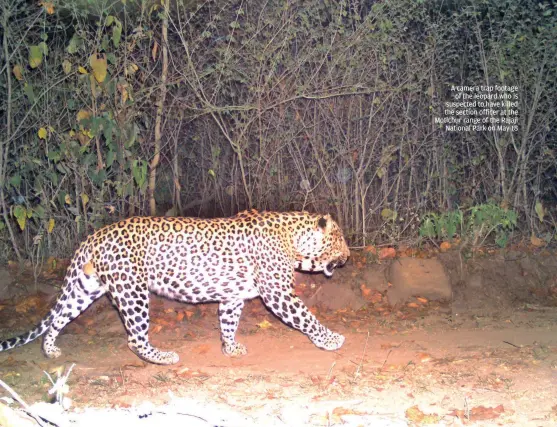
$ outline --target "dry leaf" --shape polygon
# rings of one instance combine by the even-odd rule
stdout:
[[[38,137],[41,139],[46,140],[47,134],[48,136],[47,130],[43,127],[41,127],[38,132]]]
[[[76,116],[76,118],[78,122],[91,117],[92,113],[90,111],[84,110],[79,110]]]
[[[369,297],[371,294],[371,289],[365,286],[367,285],[363,284],[360,287],[362,295],[365,298]]]
[[[530,240],[532,246],[537,247],[542,247],[546,245],[546,242],[533,234],[532,233]]]
[[[418,353],[417,356],[420,362],[422,363],[426,363],[430,362],[433,358],[430,354],[424,353]]]
[[[388,259],[392,259],[396,257],[396,251],[394,248],[390,247],[388,248],[382,248],[379,253],[379,259],[382,260]]]
[[[151,52],[152,58],[152,60],[155,61],[157,57],[158,48],[158,44],[156,40],[155,39],[154,44]]]
[[[23,69],[21,65],[17,64],[13,67],[12,71],[17,80],[21,81],[22,79],[23,81]]]
[[[149,332],[154,335],[155,334],[159,333],[162,329],[164,327],[160,324],[158,324],[156,325],[151,327]]]
[[[491,420],[500,417],[501,414],[504,413],[504,409],[503,405],[499,405],[494,408],[481,406],[475,407],[470,410],[468,419],[473,422],[481,421],[486,420]],[[451,415],[457,416],[461,419],[467,419],[466,415],[464,410],[452,410]]]
[[[452,246],[450,242],[445,241],[440,244],[440,248],[441,252],[445,252],[449,250],[451,247]]]
[[[435,414],[426,414],[421,411],[417,405],[408,408],[405,413],[407,418],[411,421],[420,424],[434,424],[439,422],[439,416]]]
[[[261,322],[257,324],[258,327],[262,329],[267,329],[272,327],[272,324],[266,319]]]
[[[107,73],[107,59],[105,54],[95,53],[90,56],[89,61],[91,68],[93,72],[93,75],[98,83],[102,83],[106,79]]]
[[[40,4],[44,8],[47,13],[47,14],[51,15],[54,14],[54,5],[52,2],[48,2],[44,1],[38,4]]]
[[[369,245],[364,248],[364,252],[371,253],[369,254],[377,255],[377,251],[376,247],[372,245]]]

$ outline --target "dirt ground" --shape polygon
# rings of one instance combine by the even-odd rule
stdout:
[[[178,352],[181,362],[172,366],[157,366],[142,362],[127,347],[126,333],[116,312],[104,297],[64,330],[57,343],[64,354],[58,360],[47,360],[40,350],[40,340],[0,355],[0,377],[28,402],[49,399],[47,392],[51,385],[44,372],[54,377],[75,363],[67,384],[73,409],[96,408],[144,408],[154,418],[163,411],[158,409],[173,402],[181,408],[182,425],[269,426],[337,426],[478,425],[557,426],[557,256],[548,252],[537,254],[515,251],[464,260],[455,253],[438,254],[452,289],[452,299],[444,301],[414,296],[393,307],[388,302],[390,268],[397,260],[369,263],[364,256],[356,257],[329,281],[313,275],[298,277],[297,293],[311,303],[326,282],[328,299],[336,300],[330,289],[338,289],[338,300],[344,301],[347,294],[355,295],[361,308],[327,308],[320,302],[311,309],[328,328],[346,335],[345,345],[337,352],[326,352],[315,347],[304,335],[282,324],[257,299],[247,303],[236,339],[248,347],[248,356],[230,359],[221,353],[216,304],[191,306],[152,297],[150,338],[156,346]],[[22,291],[0,305],[0,336],[5,339],[38,323],[52,302],[52,295],[26,296],[21,276],[9,286]],[[61,283],[57,277],[44,282],[40,289],[49,289],[46,282]]]

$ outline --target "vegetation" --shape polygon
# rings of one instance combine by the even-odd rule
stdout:
[[[80,239],[99,225],[135,214],[163,214],[213,216],[228,215],[245,208],[331,212],[345,228],[352,244],[413,236],[452,237],[456,226],[492,233],[501,244],[513,224],[530,233],[552,229],[556,189],[557,9],[548,1],[469,0],[460,2],[402,0],[381,2],[310,0],[303,2],[141,0],[76,2],[4,0],[0,11],[2,52],[0,56],[0,231],[6,256],[35,257],[70,253]],[[441,114],[452,85],[488,85],[518,85],[520,118],[518,132],[447,132],[432,120]]]

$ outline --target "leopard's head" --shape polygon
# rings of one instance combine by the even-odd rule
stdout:
[[[310,222],[310,226],[294,235],[294,239],[295,247],[297,252],[296,261],[296,269],[311,272],[318,272],[322,271],[327,277],[331,277],[336,267],[344,265],[349,257],[350,253],[341,229],[336,222],[332,219],[330,215],[315,215]]]

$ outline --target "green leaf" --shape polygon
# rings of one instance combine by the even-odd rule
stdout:
[[[44,41],[40,43],[39,42],[38,46],[42,51],[45,57],[46,56],[48,55],[48,47]]]
[[[13,207],[13,215],[16,219],[21,230],[23,231],[25,228],[27,217],[27,211],[25,207],[20,205],[17,205]]]
[[[542,222],[543,222],[545,214],[545,211],[543,206],[541,202],[539,201],[537,201],[535,205],[535,212],[537,213],[539,221]]]
[[[107,146],[112,144],[113,129],[114,127],[114,122],[111,120],[106,120],[103,126],[103,135],[106,141]]]
[[[97,172],[92,170],[89,174],[89,175],[92,181],[95,185],[100,186],[105,182],[107,178],[107,174],[105,169],[102,169]]]
[[[395,221],[397,217],[398,216],[396,211],[394,211],[388,208],[384,208],[381,212],[381,214],[382,218],[386,221]]]
[[[129,136],[127,141],[125,144],[125,148],[129,149],[133,146],[136,140],[137,135],[139,131],[137,124],[134,121],[132,128],[130,133],[129,131]]]
[[[39,218],[39,219],[43,219],[45,216],[45,210],[42,206],[38,205],[40,206],[36,206],[33,211],[34,211],[35,216]]]
[[[22,181],[21,175],[17,174],[15,175],[13,175],[9,180],[10,185],[11,185],[18,190],[21,184],[21,179]]]
[[[109,27],[113,23],[115,19],[114,16],[110,15],[106,17],[104,25],[107,27]]]
[[[24,86],[24,92],[28,99],[30,103],[34,104],[35,102],[36,97],[35,96],[32,85],[25,83]]]
[[[132,174],[134,178],[137,185],[142,189],[146,182],[147,172],[147,162],[143,160],[134,160],[132,163]]]
[[[74,33],[67,48],[66,49],[68,53],[72,54],[76,53],[81,46],[83,42],[81,38],[76,34]]]
[[[42,63],[43,57],[43,50],[41,46],[37,45],[34,45],[29,47],[29,54],[28,58],[29,64],[32,69],[36,68]]]
[[[115,158],[115,153],[113,150],[109,150],[106,157],[106,165],[107,167],[111,167],[114,162]]]
[[[72,67],[72,63],[68,60],[67,59],[62,62],[62,67],[65,74],[69,74],[71,71]]]
[[[81,199],[82,201],[83,207],[86,207],[89,201],[89,197],[86,193],[82,193],[81,195]]]
[[[115,24],[112,28],[112,39],[113,43],[116,48],[119,46],[121,38],[122,30],[122,25],[120,21],[116,20],[115,19]]]
[[[63,206],[65,205],[65,201],[67,193],[63,190],[61,190],[58,194],[58,199],[59,203]]]

